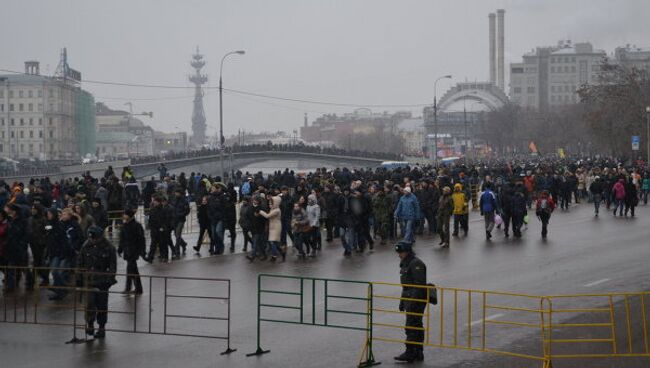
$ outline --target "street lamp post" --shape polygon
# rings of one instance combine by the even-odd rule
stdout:
[[[646,139],[646,152],[647,156],[646,163],[646,167],[650,167],[650,106],[646,106],[646,128],[647,132]]]
[[[246,54],[244,50],[238,50],[227,53],[222,57],[220,65],[219,90],[219,97],[220,107],[219,111],[220,121],[220,133],[219,131],[220,139],[220,156],[221,176],[224,181],[224,164],[223,157],[224,145],[225,141],[223,133],[223,102],[222,98],[223,90],[222,77],[223,65],[226,58],[227,57],[235,54],[242,55]]]
[[[437,112],[437,84],[439,80],[444,79],[450,79],[453,77],[450,75],[445,75],[438,78],[434,81],[434,138],[434,167],[437,168],[438,164],[438,133]]]

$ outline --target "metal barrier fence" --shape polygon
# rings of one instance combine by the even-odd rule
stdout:
[[[389,343],[413,344],[431,347],[456,349],[497,354],[543,362],[546,358],[541,343],[544,332],[544,319],[542,307],[543,297],[529,295],[454,288],[448,288],[420,285],[405,285],[393,283],[373,282],[373,314],[374,340]],[[537,336],[539,349],[534,352],[510,350],[500,344],[500,334],[517,332]],[[398,311],[395,307],[400,301],[428,304],[423,313],[415,313],[411,311]],[[401,298],[401,291],[404,286],[426,291],[426,299]],[[407,329],[421,331],[423,335],[423,342],[410,342],[396,336]],[[399,323],[397,319],[409,316],[423,317],[423,327],[408,326]],[[432,313],[432,308],[429,304],[429,297],[437,291],[437,313]],[[506,320],[505,312],[510,314]]]
[[[326,327],[365,332],[365,339],[359,361],[358,367],[367,367],[379,364],[375,360],[372,348],[373,337],[372,332],[373,320],[372,307],[372,284],[368,282],[334,279],[266,274],[259,274],[258,279],[257,318],[257,350],[246,356],[256,356],[271,352],[261,347],[261,322]],[[265,309],[282,310],[294,312],[293,318],[281,319],[268,317],[263,311]],[[340,309],[344,306],[336,304],[337,301],[360,305],[359,310]],[[349,291],[355,288],[356,294],[344,296],[343,291]],[[294,299],[292,304],[287,304],[286,297]],[[266,282],[273,283],[274,289],[269,285],[265,286]],[[290,288],[277,288],[282,286],[286,287],[287,282]],[[308,303],[311,299],[311,309]],[[323,308],[317,308],[321,303]],[[345,318],[336,318],[341,315]]]
[[[110,289],[102,290],[92,286],[90,278],[108,275],[100,273],[83,271],[72,268],[34,268],[10,266],[1,266],[0,270],[4,275],[4,286],[15,291],[2,294],[2,312],[0,322],[26,324],[66,326],[72,328],[73,336],[69,343],[85,342],[88,335],[78,339],[77,330],[86,328],[84,316],[90,313],[105,313],[109,319],[105,331],[112,332],[204,338],[226,341],[227,346],[222,355],[234,352],[230,345],[231,315],[231,283],[229,279],[120,274],[114,274],[117,282],[113,287],[125,284],[127,277],[139,277],[143,287],[142,294],[133,294],[133,298],[110,298],[107,310],[99,310],[88,303],[93,294],[124,294]],[[65,282],[59,285],[43,284],[41,278],[49,280],[49,273],[60,275]],[[19,289],[20,282],[23,278],[33,281],[33,289],[26,287],[24,291]],[[48,297],[47,292],[61,296],[54,301],[47,301]],[[220,315],[215,315],[215,310],[222,309]]]
[[[619,358],[650,357],[646,301],[650,292],[635,292],[633,293],[616,293],[549,296],[545,298],[548,304],[548,335],[545,341],[547,352],[552,359]],[[579,346],[578,350],[573,346]],[[576,304],[581,307],[576,308]]]

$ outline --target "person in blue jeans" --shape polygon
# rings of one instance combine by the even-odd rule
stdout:
[[[414,225],[417,220],[419,220],[421,212],[419,202],[416,196],[413,195],[410,186],[403,189],[403,194],[398,203],[394,212],[394,217],[399,221],[401,221],[404,235],[404,241],[411,243],[411,244],[415,242],[414,235]]]

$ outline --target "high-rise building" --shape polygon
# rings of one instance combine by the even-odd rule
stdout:
[[[79,87],[81,75],[67,66],[64,50],[62,57],[61,73],[54,77],[40,76],[39,63],[35,61],[25,62],[25,73],[0,75],[0,156],[20,160],[34,159],[47,160],[75,161],[87,153],[95,154],[95,121],[93,96]]]
[[[510,63],[510,101],[524,107],[545,110],[550,106],[570,104],[578,101],[577,89],[584,84],[596,83],[601,64],[607,55],[603,50],[594,49],[591,43],[586,42],[573,44],[569,41],[560,41],[557,46],[549,47],[539,47],[523,55],[523,63]]]
[[[621,65],[635,68],[639,70],[644,70],[645,72],[650,73],[650,47],[642,48],[628,44],[625,46],[617,47],[614,52],[615,61]]]

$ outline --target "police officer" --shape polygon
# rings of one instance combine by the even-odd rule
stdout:
[[[424,334],[423,327],[423,314],[427,304],[427,289],[423,288],[407,286],[403,286],[401,297],[409,300],[400,300],[399,310],[406,313],[405,333],[406,335],[406,351],[393,359],[405,362],[423,361],[423,351]],[[412,244],[405,241],[401,241],[396,244],[395,249],[399,256],[400,260],[400,283],[404,285],[421,285],[426,286],[426,266],[420,259],[416,257],[412,249]],[[410,299],[419,299],[424,302],[413,301]]]
[[[144,258],[146,254],[146,243],[143,226],[134,219],[135,211],[131,209],[125,209],[123,216],[123,225],[120,230],[119,246],[117,251],[124,259],[127,263],[126,272],[128,275],[126,278],[126,285],[123,294],[130,294],[132,291],[132,286],[134,286],[136,295],[143,294],[143,289],[137,264],[137,260],[142,256]]]
[[[86,292],[86,335],[93,336],[96,338],[105,338],[105,326],[107,319],[108,299],[109,295],[108,291],[110,287],[116,283],[115,274],[116,273],[117,261],[116,248],[104,237],[102,228],[93,225],[88,230],[88,239],[83,246],[79,254],[77,265],[82,271],[83,282],[82,286]],[[98,323],[99,329],[95,333],[94,326],[95,319]]]

